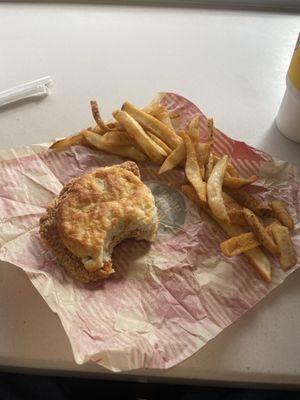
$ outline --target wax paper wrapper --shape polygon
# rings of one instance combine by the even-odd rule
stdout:
[[[272,259],[273,279],[271,284],[264,283],[243,256],[224,258],[219,249],[219,244],[226,238],[221,230],[179,191],[180,186],[186,182],[183,171],[179,169],[157,176],[157,166],[147,162],[139,165],[143,181],[152,189],[159,212],[160,223],[157,241],[151,244],[142,241],[126,240],[115,249],[113,259],[117,272],[108,280],[91,285],[82,285],[74,283],[56,262],[55,258],[43,247],[39,235],[39,220],[49,202],[57,195],[68,180],[96,167],[123,162],[121,158],[79,146],[60,152],[48,151],[46,145],[36,145],[1,152],[1,178],[0,201],[1,218],[0,243],[0,259],[22,268],[51,309],[58,315],[70,341],[76,362],[80,364],[92,360],[113,371],[120,371],[141,368],[170,368],[193,354],[252,307],[285,279],[299,264],[288,272],[283,272],[276,260]],[[270,156],[241,142],[232,140],[216,129],[214,151],[218,154],[229,154],[234,165],[245,177],[256,173],[260,178],[252,188],[257,196],[263,196],[266,200],[283,199],[295,221],[299,221],[300,174],[294,167],[286,162],[275,160]],[[160,102],[178,117],[174,120],[176,128],[185,127],[194,115],[200,114],[201,118],[201,136],[207,135],[206,118],[197,107],[187,100],[175,94],[167,93],[160,96]],[[300,241],[299,224],[297,224],[292,239],[299,257]]]

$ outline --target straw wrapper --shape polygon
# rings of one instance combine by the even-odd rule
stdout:
[[[199,213],[197,209],[178,189],[185,181],[183,170],[173,170],[161,176],[157,175],[157,167],[145,162],[140,167],[143,180],[153,191],[159,211],[160,225],[157,241],[152,244],[130,240],[124,241],[114,251],[114,262],[117,272],[107,281],[85,286],[74,283],[57,264],[52,255],[44,249],[39,238],[38,227],[39,219],[51,199],[59,193],[63,185],[71,178],[96,167],[122,162],[120,158],[79,146],[60,152],[48,151],[46,145],[36,145],[1,152],[1,178],[0,201],[1,218],[0,243],[0,259],[18,266],[24,270],[35,287],[53,311],[57,313],[70,340],[76,362],[81,363],[92,360],[113,371],[119,371],[140,368],[167,368],[175,365],[189,357],[258,302],[297,268],[299,264],[287,273],[283,272],[276,261],[272,259],[273,271],[273,284],[265,284],[242,255],[227,260],[220,252],[219,245],[225,238],[224,234],[208,217]],[[257,196],[263,195],[269,200],[276,198],[285,201],[295,221],[299,221],[300,174],[294,167],[286,162],[274,160],[269,155],[233,140],[216,130],[214,151],[218,154],[226,153],[231,156],[233,163],[245,177],[256,173],[260,178],[253,188]],[[161,96],[161,102],[178,116],[175,121],[178,128],[184,127],[195,114],[200,114],[202,133],[206,136],[206,118],[191,102],[177,95],[168,93]],[[300,250],[299,222],[292,238],[299,258]]]
[[[11,103],[30,98],[36,98],[41,96],[45,96],[49,94],[49,87],[53,82],[50,76],[45,76],[45,77],[37,79],[33,81],[25,83],[4,91],[0,92],[0,107]]]

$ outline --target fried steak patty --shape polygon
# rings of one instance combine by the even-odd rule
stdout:
[[[151,191],[140,179],[138,167],[134,162],[129,161],[119,165],[97,169],[72,180],[64,187],[58,197],[53,200],[40,220],[40,235],[44,244],[56,257],[59,264],[75,279],[84,283],[95,281],[109,277],[114,271],[111,259],[111,254],[114,246],[126,238],[135,238],[139,240],[153,241],[156,236],[158,224],[157,212]]]

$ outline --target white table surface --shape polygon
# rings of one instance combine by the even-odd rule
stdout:
[[[0,110],[0,131],[1,147],[6,148],[32,143],[42,142],[77,131],[91,123],[88,100],[98,98],[106,117],[126,99],[140,105],[147,103],[157,91],[174,91],[187,97],[200,106],[207,115],[214,116],[216,125],[230,135],[300,166],[300,146],[282,137],[274,125],[273,121],[285,89],[285,76],[298,33],[300,17],[296,15],[230,11],[88,5],[66,5],[10,4],[0,3],[0,90],[49,74],[55,79],[52,94],[41,101],[20,103]],[[35,290],[25,275],[16,268],[2,263],[0,267],[0,368],[4,370],[22,368],[51,373],[91,374],[95,376],[118,379],[150,380],[157,379],[180,381],[250,383],[300,385],[300,360],[299,341],[300,319],[300,271],[296,272],[251,311],[209,343],[194,356],[170,370],[144,370],[121,374],[113,374],[94,364],[75,365],[68,340],[58,319]]]

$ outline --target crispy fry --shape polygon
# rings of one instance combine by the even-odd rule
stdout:
[[[248,226],[248,224],[244,216],[243,209],[243,207],[239,204],[229,195],[225,192],[223,190],[222,194],[225,206],[231,223],[237,225],[244,226]]]
[[[258,177],[255,175],[252,176],[248,178],[244,178],[236,177],[231,176],[227,171],[225,174],[223,183],[225,187],[232,189],[237,189],[250,184],[254,183],[257,179]]]
[[[213,161],[213,156],[211,152],[210,153],[207,160],[205,167],[205,181],[207,182],[210,176],[214,166]]]
[[[50,147],[50,149],[52,149],[61,150],[66,149],[72,146],[79,145],[85,145],[86,143],[83,132],[85,131],[82,131],[77,134],[70,136],[67,137],[63,139],[61,139],[53,143]]]
[[[209,142],[201,143],[199,140],[199,135],[200,117],[201,116],[197,115],[190,121],[189,126],[189,135],[193,143],[195,149],[196,155],[200,169],[202,179],[205,179],[205,167],[213,142],[212,140],[208,141]]]
[[[214,131],[214,122],[213,118],[209,118],[208,120],[207,118],[208,135],[208,140],[212,139]]]
[[[105,142],[101,136],[93,132],[89,131],[85,131],[84,136],[88,142],[93,146],[101,150],[103,150],[109,153],[117,155],[124,157],[140,162],[145,160],[146,156],[141,152],[133,146],[113,146]]]
[[[271,202],[271,207],[273,211],[275,217],[285,226],[292,230],[294,229],[294,222],[292,218],[284,206],[283,202],[279,200],[275,200]]]
[[[171,121],[170,117],[167,110],[162,106],[156,111],[155,116],[158,119],[168,127],[172,130],[174,130],[174,128]]]
[[[283,270],[285,271],[297,264],[297,258],[296,253],[287,227],[282,225],[278,223],[272,223],[272,230],[273,236],[277,245],[279,249],[280,255],[280,264]]]
[[[266,204],[257,199],[252,195],[244,189],[230,190],[232,189],[225,188],[226,192],[244,207],[249,209],[259,216],[263,217],[266,216],[270,216],[272,211],[270,207]]]
[[[119,123],[120,122],[114,121],[107,124],[107,125],[110,129],[112,131],[124,131],[124,127]]]
[[[226,170],[226,172],[232,176],[233,177],[238,177],[240,176],[239,173],[235,167],[229,162],[228,162]],[[219,161],[220,157],[213,155],[213,161],[214,165]]]
[[[111,121],[106,124],[109,128],[114,129],[121,129],[121,125],[117,122],[115,121]]]
[[[287,269],[295,265],[296,261],[296,256],[289,234],[288,229],[282,225],[277,222],[274,222],[269,225],[265,227],[266,232],[275,239],[275,241],[281,254],[282,260],[280,261],[283,269]],[[221,249],[226,256],[230,257],[244,252],[248,249],[257,247],[261,245],[261,244],[256,237],[253,232],[247,232],[226,241],[221,244]]]
[[[201,168],[202,174],[205,181],[207,182],[215,164],[214,161],[214,156],[212,153],[213,146],[214,140],[213,136],[214,130],[214,123],[212,118],[211,118],[207,120],[208,134],[208,139],[206,143],[198,143],[196,147],[196,151],[198,162]]]
[[[260,244],[258,240],[254,236],[253,232],[247,232],[236,236],[235,236],[221,243],[220,246],[221,250],[225,256],[230,257],[232,257],[245,252],[245,251],[258,247]]]
[[[205,166],[208,160],[208,158],[210,154],[213,143],[212,141],[207,141],[209,142],[198,142],[195,144],[195,148],[199,165],[200,166]]]
[[[248,226],[247,222],[246,221],[242,210],[237,209],[233,209],[229,210],[227,208],[227,212],[231,223],[236,225],[243,226]]]
[[[237,209],[243,211],[243,207],[232,197],[227,193],[223,191],[222,195],[223,197],[224,202],[227,209],[228,210]]]
[[[156,111],[160,106],[160,99],[156,97],[151,101],[151,102],[141,109],[143,111],[146,113],[150,114],[154,116],[154,114]]]
[[[185,185],[181,186],[181,189],[184,194],[193,202],[196,204],[209,215],[212,216],[211,210],[209,208],[206,202],[201,201],[195,190],[193,186],[189,184],[190,185]]]
[[[271,266],[269,260],[262,250],[258,247],[248,250],[243,253],[247,258],[251,264],[263,279],[265,282],[270,283],[272,280],[272,275]],[[215,219],[226,234],[231,237],[236,236],[244,232],[241,227],[229,224],[219,220]]]
[[[160,104],[160,100],[161,96],[159,95],[145,107],[141,110],[143,111],[149,114],[150,114],[162,122],[171,129],[174,130],[171,120],[170,116],[166,108]]]
[[[195,189],[201,201],[206,202],[206,183],[202,179],[201,174],[193,144],[189,136],[182,130],[180,133],[180,135],[184,141],[186,149],[186,159],[185,170],[186,176],[189,181]]]
[[[161,93],[158,93],[155,97],[155,98],[151,100],[151,102],[147,104],[147,105],[142,108],[142,112],[143,111],[152,115],[161,105],[160,102],[162,97],[163,97]]]
[[[278,254],[278,247],[274,242],[272,238],[268,233],[256,215],[250,210],[246,208],[243,209],[243,210],[245,218],[247,221],[250,227],[253,231],[259,242],[263,244],[272,254]]]
[[[194,143],[196,154],[201,173],[202,178],[205,180],[205,167],[207,164],[208,158],[211,150],[212,144],[211,140],[210,142],[201,143],[201,142]]]
[[[296,265],[297,261],[296,253],[291,240],[288,228],[276,222],[274,222],[265,228],[266,232],[274,237],[278,250],[280,254],[280,263],[283,270],[286,270]],[[220,247],[224,255],[231,257],[243,253],[247,250],[252,249],[257,247],[261,244],[257,237],[251,232],[247,232],[221,243]]]
[[[173,111],[169,111],[169,115],[171,120],[176,119],[180,117],[180,113],[178,111],[174,110]]]
[[[161,174],[166,172],[174,168],[182,162],[186,157],[186,151],[185,144],[186,143],[182,142],[173,150],[165,160],[160,169],[158,173]]]
[[[109,130],[111,129],[105,124],[100,115],[99,108],[97,103],[95,100],[91,100],[90,103],[93,116],[95,121],[101,130],[105,132]]]
[[[206,203],[201,202],[196,193],[193,187],[189,185],[184,185],[181,189],[186,196],[195,203],[203,210],[215,220],[226,234],[231,237],[239,235],[245,233],[242,227],[234,225],[229,224],[222,221],[215,217],[212,213],[208,208]],[[272,281],[271,274],[271,266],[269,260],[259,247],[257,247],[246,251],[244,254],[254,268],[263,279],[264,281],[269,283]]]
[[[116,146],[123,146],[121,145],[128,146],[132,146],[134,143],[133,139],[131,139],[126,131],[121,131],[111,130],[113,131],[109,131],[103,135],[103,141],[109,144]]]
[[[215,165],[211,173],[207,182],[207,198],[209,206],[213,214],[219,219],[227,223],[230,222],[224,202],[222,194],[222,185],[225,172],[228,160],[228,156],[224,155],[222,159]]]
[[[151,115],[146,113],[143,111],[137,108],[128,102],[125,102],[122,107],[122,110],[125,111],[138,122],[141,126],[150,131],[157,136],[167,144],[171,149],[175,149],[181,141],[180,137],[176,135],[175,131],[171,129],[163,123]]]
[[[165,158],[167,155],[163,149],[150,139],[150,138],[136,120],[125,111],[116,111],[112,114],[116,120],[122,124],[128,133],[138,144],[142,149],[143,151],[154,163],[161,164],[163,163]]]
[[[199,142],[199,131],[200,117],[201,116],[197,115],[190,121],[188,129],[188,133],[192,141],[192,142],[197,143]]]
[[[103,135],[107,132],[103,130],[97,125],[95,126],[86,128],[88,129],[85,129],[96,133],[100,135]]]
[[[160,139],[149,131],[147,131],[147,133],[153,141],[165,151],[167,155],[171,154],[172,150]]]
[[[181,128],[182,130],[181,117],[181,112],[175,109],[176,110],[168,110],[169,117],[170,117],[173,128],[177,133]]]
[[[230,163],[229,162],[227,166],[226,173],[227,171],[229,175],[233,177],[239,178],[240,174],[239,173],[234,166]]]
[[[258,247],[246,251],[246,252],[242,253],[247,257],[251,264],[263,279],[266,283],[271,283],[272,279],[272,274],[270,262],[269,260],[262,250]]]
[[[156,118],[163,123],[169,128],[172,130],[174,130],[170,117],[167,110],[162,106],[161,105],[158,107],[149,114],[151,114]]]
[[[266,230],[269,235],[275,240],[274,237],[273,233],[273,229],[274,225],[278,223],[279,222],[272,222],[272,223],[266,226],[265,227]]]

